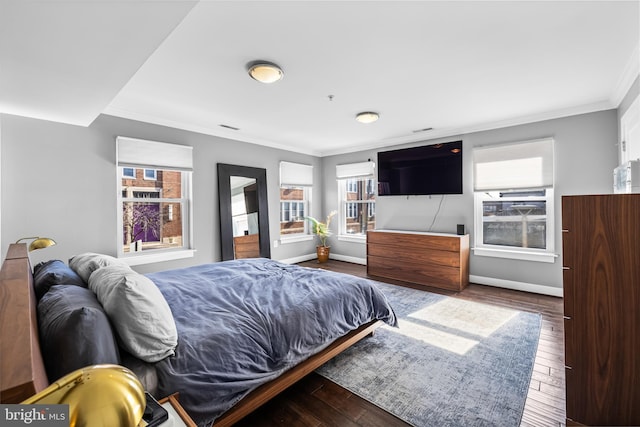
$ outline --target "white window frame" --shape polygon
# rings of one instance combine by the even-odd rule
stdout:
[[[620,120],[619,164],[621,165],[631,160],[636,160],[640,158],[640,96],[638,96],[631,104]]]
[[[136,172],[136,168],[132,167],[123,167],[122,170],[122,177],[124,178],[128,178],[135,179]],[[131,170],[133,174],[132,175],[125,173],[125,170]]]
[[[350,188],[356,180],[372,180],[373,192],[377,195],[376,189],[377,185],[374,171],[376,165],[372,162],[368,161],[364,162],[338,165],[336,167],[336,174],[338,190],[338,203],[339,207],[338,222],[338,240],[364,244],[366,244],[366,233],[355,234],[347,233],[347,215],[346,211],[349,204],[367,204],[369,214],[373,204],[375,211],[376,200],[347,200],[347,196]]]
[[[557,256],[554,252],[555,248],[555,211],[554,202],[555,198],[553,189],[547,188],[545,196],[531,197],[526,199],[531,201],[544,200],[546,203],[546,235],[545,237],[547,245],[546,249],[530,248],[522,248],[513,246],[484,244],[484,231],[483,224],[484,220],[483,209],[483,201],[494,200],[498,200],[490,195],[492,193],[482,192],[476,192],[474,196],[474,205],[475,217],[474,226],[475,246],[473,249],[475,255],[523,260],[532,261],[553,263]],[[512,199],[521,200],[526,198],[520,197],[515,197]]]
[[[541,262],[553,263],[558,256],[555,252],[555,203],[553,169],[553,147],[554,143],[551,137],[538,140],[526,141],[507,144],[481,147],[477,150],[488,149],[480,154],[474,150],[474,223],[474,246],[473,251],[475,255]],[[533,248],[524,248],[512,246],[484,244],[483,211],[483,201],[497,199],[489,195],[501,192],[507,193],[514,191],[522,192],[537,190],[546,190],[545,196],[527,198],[530,200],[544,200],[546,204],[546,241],[547,247],[543,249]],[[538,152],[543,160],[539,169],[533,180],[541,183],[528,187],[517,182],[523,176],[518,176],[513,183],[506,181],[501,186],[493,176],[488,180],[478,180],[480,171],[476,164],[477,159],[490,164],[493,160],[506,166],[505,171],[509,170],[509,157],[517,160],[528,158],[531,152]],[[488,158],[487,153],[496,153],[496,159]],[[478,188],[479,182],[484,182],[487,188]],[[522,200],[526,198],[514,196],[514,200]]]
[[[293,188],[301,188],[303,191],[303,200],[280,200],[279,211],[279,223],[283,221],[283,212],[282,208],[284,203],[302,203],[307,216],[310,215],[312,204],[313,166],[311,165],[296,163],[285,161],[280,161],[280,182],[279,193],[282,189]],[[279,234],[281,244],[293,243],[313,240],[313,236],[307,220],[303,220],[303,231],[299,233],[287,234]]]
[[[303,200],[281,200],[280,221],[282,222],[287,221],[291,221],[291,212],[295,209],[295,218],[300,218],[305,216],[304,213],[308,211],[308,202],[305,197]],[[281,208],[288,203],[289,207],[288,211],[290,219],[284,218],[284,213],[285,211]],[[305,189],[302,190],[306,192]],[[293,204],[293,209],[291,208]]]
[[[156,181],[157,179],[157,169],[148,168],[144,168],[143,173],[143,179],[146,180]],[[152,172],[152,176],[148,177],[147,174],[148,170]]]
[[[193,257],[195,253],[193,246],[193,223],[192,219],[193,211],[192,176],[193,163],[192,158],[192,147],[118,136],[116,140],[117,196],[117,228],[116,237],[117,257],[122,259],[130,265],[139,265]],[[142,252],[125,253],[123,237],[123,207],[125,202],[134,200],[123,197],[122,176],[124,167],[131,168],[170,170],[180,171],[182,179],[182,198],[150,199],[154,202],[180,202],[183,225],[182,230],[182,247],[155,249]],[[141,191],[155,190],[151,188],[141,188]]]
[[[311,205],[310,200],[311,188],[304,186],[305,187],[295,186],[281,186],[280,190],[287,188],[299,188],[303,190],[303,200],[280,200],[280,210],[279,214],[280,222],[284,222],[283,213],[283,207],[285,203],[292,204],[301,205],[304,211],[309,216]],[[280,240],[283,244],[310,240],[314,239],[307,220],[303,220],[303,231],[298,233],[280,234]],[[296,212],[300,212],[299,208]]]

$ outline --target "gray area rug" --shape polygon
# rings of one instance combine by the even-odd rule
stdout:
[[[520,425],[526,399],[539,339],[541,320],[540,314],[517,311],[397,286],[377,283],[393,307],[399,319],[399,329],[385,326],[378,329],[373,337],[366,338],[318,369],[318,373],[416,427],[473,426],[499,426],[512,427]]]

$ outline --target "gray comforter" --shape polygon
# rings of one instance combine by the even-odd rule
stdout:
[[[178,344],[175,355],[157,363],[158,395],[163,396],[179,391],[181,403],[199,425],[208,425],[252,390],[324,348],[331,342],[363,324],[375,319],[382,320],[391,325],[396,325],[395,315],[384,296],[371,281],[344,274],[284,264],[268,259],[251,259],[216,263],[149,274],[167,300],[174,316],[178,332]]]

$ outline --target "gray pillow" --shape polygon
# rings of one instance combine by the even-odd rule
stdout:
[[[120,364],[120,358],[117,344],[108,318],[102,307],[91,290],[77,286],[53,285],[39,301],[37,308],[41,348],[49,381],[53,382],[67,374],[84,367],[97,364]]]
[[[119,339],[121,347],[134,356],[146,362],[156,362],[174,354],[174,350],[177,345],[177,331],[171,311],[166,301],[157,286],[146,276],[136,273],[127,266],[117,265],[110,265],[95,270],[89,277],[89,287],[96,295],[110,319]]]
[[[39,300],[53,285],[73,285],[87,288],[87,283],[83,281],[79,275],[60,260],[52,260],[41,262],[36,265],[33,270],[34,288],[37,300]]]
[[[91,273],[99,268],[111,265],[119,265],[128,267],[128,265],[123,261],[109,255],[94,253],[84,253],[72,257],[69,261],[69,267],[77,273],[84,281],[88,283]]]

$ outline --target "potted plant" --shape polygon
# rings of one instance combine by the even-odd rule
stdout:
[[[320,245],[316,246],[317,252],[318,262],[321,263],[327,262],[329,257],[330,247],[326,245],[326,241],[328,237],[332,234],[330,228],[329,228],[332,217],[338,212],[334,210],[335,211],[330,212],[326,219],[327,220],[323,223],[312,217],[305,217],[312,225],[312,233],[317,235],[320,241]]]

